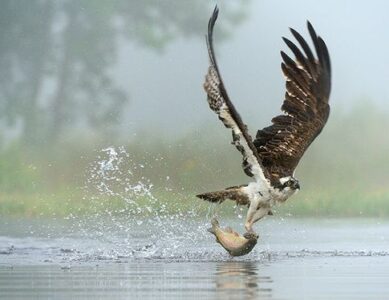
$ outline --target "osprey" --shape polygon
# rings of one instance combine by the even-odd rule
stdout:
[[[258,131],[254,140],[250,136],[247,128],[231,101],[224,86],[216,60],[213,45],[213,29],[218,16],[218,8],[216,7],[209,21],[206,39],[210,63],[204,85],[209,105],[226,127],[232,130],[232,143],[244,157],[242,165],[244,172],[255,180],[248,184],[226,188],[225,190],[201,194],[196,197],[212,202],[220,203],[227,199],[233,200],[239,205],[248,205],[248,210],[245,225],[246,231],[252,231],[253,224],[268,214],[272,214],[271,209],[274,204],[284,202],[300,188],[299,182],[294,176],[295,169],[304,153],[310,145],[322,130],[329,116],[330,108],[328,104],[331,86],[331,68],[329,54],[325,43],[316,33],[311,24],[307,21],[307,27],[315,49],[316,57],[302,36],[295,29],[290,29],[292,34],[297,41],[300,47],[286,38],[282,38],[294,55],[294,60],[281,50],[282,63],[281,67],[286,80],[286,89],[285,98],[281,108],[284,113],[273,118],[271,125]]]

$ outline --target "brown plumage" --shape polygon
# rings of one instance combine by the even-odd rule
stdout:
[[[242,191],[242,187],[243,187],[247,186],[245,185],[241,186],[237,186],[226,188],[225,190],[213,192],[203,193],[204,194],[195,195],[199,198],[210,202],[217,203],[222,203],[224,200],[229,199],[234,201],[239,205],[246,205],[250,204],[248,196]]]
[[[248,176],[252,176],[255,175],[251,172],[252,164],[256,163],[266,174],[267,172],[261,164],[261,160],[253,141],[247,130],[247,126],[243,122],[239,114],[230,100],[221,77],[216,60],[213,47],[213,30],[218,14],[218,9],[216,6],[208,24],[207,46],[210,62],[210,64],[203,87],[207,94],[207,98],[210,108],[217,113],[219,118],[227,128],[232,129],[233,142],[232,143],[243,154],[243,169]],[[251,156],[253,160],[250,164],[249,160]]]
[[[271,208],[274,203],[284,202],[300,188],[298,180],[294,178],[294,172],[301,158],[309,146],[320,133],[327,121],[330,110],[328,102],[331,88],[331,68],[328,50],[322,38],[317,35],[311,24],[307,23],[308,30],[315,49],[315,55],[301,35],[293,29],[289,29],[300,47],[284,37],[283,39],[294,55],[294,60],[281,50],[282,63],[281,68],[286,80],[286,91],[284,101],[281,107],[283,114],[273,118],[271,125],[258,131],[254,140],[249,135],[248,130],[227,94],[216,60],[213,45],[213,29],[218,16],[218,8],[216,7],[208,23],[207,46],[210,63],[204,85],[209,105],[226,127],[232,130],[232,143],[243,156],[243,170],[248,176],[253,177],[255,181],[245,185],[226,189],[222,191],[200,194],[199,198],[212,202],[222,202],[226,199],[231,199],[240,204],[249,206],[245,226],[247,230],[252,230],[252,225],[264,216],[271,213]]]
[[[305,40],[295,30],[291,29],[293,35],[304,50],[305,56],[294,43],[287,39],[282,38],[295,55],[295,61],[281,50],[283,61],[281,67],[286,79],[286,90],[284,103],[281,108],[285,113],[272,119],[272,125],[258,131],[254,143],[264,166],[272,176],[282,177],[292,175],[305,151],[322,130],[328,118],[330,110],[328,103],[331,85],[331,71],[330,60],[327,48],[323,40],[317,36],[311,24],[307,22],[308,29],[319,59],[315,58]]]
[[[216,112],[227,128],[233,128],[235,124],[242,133],[245,142],[233,131],[233,143],[243,155],[243,169],[247,175],[252,176],[252,166],[248,160],[250,153],[246,153],[246,149],[250,150],[260,166],[265,177],[272,182],[285,176],[291,176],[305,151],[322,130],[328,118],[330,109],[328,103],[331,86],[331,71],[330,60],[327,48],[323,40],[317,36],[311,24],[308,21],[307,26],[317,54],[316,59],[304,38],[295,30],[291,29],[292,34],[301,46],[302,51],[292,42],[286,38],[282,38],[295,56],[295,61],[281,50],[282,61],[281,67],[286,79],[286,90],[284,102],[281,108],[284,114],[274,117],[271,125],[257,132],[256,138],[253,142],[246,126],[229,98],[221,77],[213,49],[213,30],[218,14],[218,8],[216,7],[212,16],[209,21],[208,28],[207,42],[210,64],[204,85],[208,98],[208,102],[211,109]],[[235,123],[234,124],[221,113],[225,111]],[[248,144],[245,149],[242,144]]]

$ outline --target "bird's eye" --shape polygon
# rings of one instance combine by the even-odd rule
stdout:
[[[286,181],[286,182],[282,184],[283,188],[290,187],[290,181]]]

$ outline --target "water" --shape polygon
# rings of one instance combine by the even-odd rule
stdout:
[[[71,227],[69,222],[37,221],[2,219],[0,230],[0,299],[59,299],[80,298],[113,299],[170,299],[194,298],[220,299],[387,299],[389,292],[389,222],[360,219],[333,220],[297,219],[290,218],[283,220],[273,217],[257,226],[261,235],[259,243],[252,253],[244,257],[232,258],[215,242],[213,237],[205,231],[201,235],[196,222],[203,223],[197,219],[186,227],[188,232],[193,230],[199,234],[199,239],[180,233],[184,221],[176,221],[177,232],[166,235],[162,234],[155,240],[149,237],[149,231],[158,231],[158,226],[122,233],[106,231],[105,236],[91,234],[89,239],[78,232],[64,232],[64,228]],[[239,229],[239,220],[221,220]]]
[[[193,299],[200,297],[208,299],[387,299],[389,290],[388,283],[388,258],[382,257],[338,258],[340,257],[322,258],[297,258],[263,263],[246,261],[204,262],[175,262],[171,261],[161,262],[136,262],[95,266],[78,265],[66,270],[55,266],[16,266],[12,269],[0,267],[0,280],[1,294],[4,299],[24,298],[29,299],[39,298],[52,299],[88,298],[105,299]]]
[[[188,199],[170,188],[165,190],[173,196],[164,200],[155,196],[153,183],[142,174],[142,170],[153,166],[131,160],[131,156],[122,148],[109,147],[101,152],[96,162],[90,166],[83,201],[90,201],[97,209],[83,218],[72,214],[64,218],[32,219],[0,218],[0,299],[71,299],[75,298],[116,299],[219,299],[389,299],[389,221],[358,219],[301,219],[268,217],[255,226],[260,236],[257,246],[249,255],[232,259],[206,230],[210,225],[210,219],[216,213],[215,209],[204,210],[198,209],[202,202],[192,206],[181,206],[182,201],[199,201],[192,198]],[[244,211],[236,209],[236,217],[219,215],[220,222],[242,232]],[[123,204],[115,208],[113,199],[119,200]],[[176,199],[176,206],[165,201]]]

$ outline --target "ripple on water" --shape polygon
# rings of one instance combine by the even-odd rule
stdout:
[[[0,264],[64,263],[92,263],[137,261],[141,260],[188,261],[223,261],[231,259],[206,230],[215,211],[210,209],[207,215],[197,209],[197,205],[184,210],[178,203],[173,212],[167,209],[166,199],[158,199],[154,194],[154,184],[141,173],[151,165],[135,161],[123,147],[109,147],[100,152],[96,161],[89,166],[84,201],[94,200],[92,204],[110,208],[96,207],[95,213],[81,218],[72,213],[64,220],[55,219],[30,223],[30,220],[18,220],[18,226],[11,223],[15,220],[7,220],[7,228],[19,227],[18,232],[8,232],[0,228]],[[257,226],[260,234],[260,241],[252,253],[244,257],[234,258],[234,261],[263,261],[307,257],[343,257],[388,256],[388,240],[382,237],[389,236],[389,224],[382,222],[378,224],[371,221],[357,220],[310,220],[278,219],[274,217],[266,220]],[[234,228],[243,228],[241,216],[242,210],[238,208],[234,219],[221,219],[222,223],[230,225]],[[119,199],[124,205],[117,208],[108,205],[112,199]],[[178,192],[168,189],[176,198]],[[180,193],[180,198],[185,199]]]

